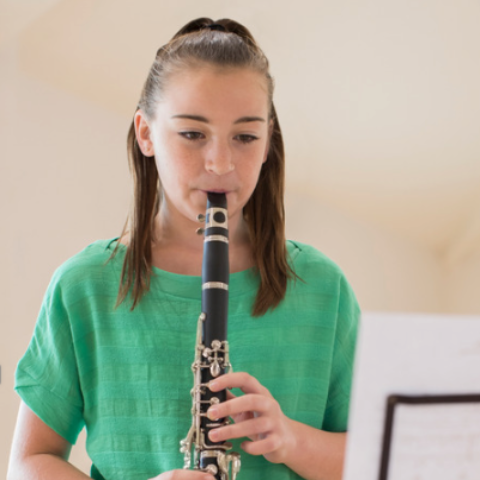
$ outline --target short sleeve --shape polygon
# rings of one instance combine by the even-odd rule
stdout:
[[[360,309],[354,292],[342,273],[340,278],[338,308],[330,381],[327,403],[323,426],[323,430],[334,432],[343,432],[347,430],[355,351],[360,315]]]
[[[27,406],[43,421],[50,427],[69,442],[74,444],[84,424],[83,419],[83,401],[80,387],[74,346],[67,308],[58,276],[54,275],[45,295],[39,314],[32,339],[26,352],[18,364],[15,377],[15,389]]]

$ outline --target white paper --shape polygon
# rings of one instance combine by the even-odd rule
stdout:
[[[378,480],[379,473],[387,397],[392,394],[415,395],[480,394],[480,317],[468,316],[394,314],[371,313],[362,315],[360,334],[357,349],[350,415],[344,480]],[[425,460],[404,472],[400,471],[391,479],[414,480],[443,480],[480,478],[480,470],[477,463],[473,472],[468,460],[463,457],[435,454],[434,462],[442,463],[443,467],[438,473],[420,477]],[[480,434],[480,421],[476,420],[470,427],[469,434],[461,440],[450,428],[448,435],[452,443],[458,438],[458,445],[454,447],[457,452],[463,448],[478,456],[478,438]],[[449,406],[444,414],[443,425],[451,425],[457,415],[456,407]],[[459,461],[467,471],[463,476],[451,473]],[[397,444],[394,456],[404,455]],[[405,413],[403,417],[415,417],[415,413]],[[422,446],[419,452],[423,456],[426,447]],[[388,473],[395,475],[392,468]],[[423,408],[418,406],[406,408]]]
[[[393,428],[388,475],[388,480],[427,480],[444,478],[468,480],[477,480],[480,476],[480,407],[480,403],[463,403],[412,405],[400,404],[395,407],[395,414]]]

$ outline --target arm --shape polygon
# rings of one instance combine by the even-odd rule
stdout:
[[[290,419],[284,415],[279,405],[267,389],[253,377],[242,371],[221,376],[209,385],[212,391],[219,391],[225,388],[240,388],[246,395],[236,397],[228,391],[228,401],[209,408],[209,417],[213,419],[231,416],[236,423],[210,431],[210,438],[216,442],[235,438],[248,437],[253,441],[244,441],[241,448],[251,455],[262,455],[271,463],[283,463],[298,474],[307,480],[340,480],[342,476],[346,437],[346,433],[332,433],[320,430]]]
[[[72,445],[48,426],[34,413],[28,407],[25,403],[21,402],[17,423],[12,444],[7,476],[7,480],[23,480],[27,478],[31,480],[51,480],[56,478],[64,480],[82,480],[91,478],[67,462]]]
[[[89,480],[90,478],[67,461],[69,457],[72,445],[48,426],[34,413],[29,408],[25,403],[21,402],[16,428],[14,435],[7,476],[7,480],[51,480],[55,479],[68,480]],[[188,470],[176,470],[164,473],[152,480],[215,480],[211,475],[200,472],[195,472]]]
[[[342,479],[346,440],[346,433],[335,433],[323,431],[301,423],[289,420],[292,424],[293,437],[295,440],[294,445],[284,463],[302,477],[309,480]]]

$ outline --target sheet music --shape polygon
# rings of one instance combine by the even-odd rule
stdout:
[[[442,479],[457,480],[478,480],[480,473],[480,403],[465,404],[413,405],[398,404],[395,408],[395,413],[391,447],[388,480],[438,480]]]

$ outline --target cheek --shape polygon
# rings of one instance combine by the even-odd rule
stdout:
[[[177,183],[187,180],[193,174],[198,163],[192,154],[180,146],[172,144],[174,145],[163,146],[165,147],[157,153],[157,168],[161,179]]]
[[[252,193],[257,183],[263,164],[261,160],[264,156],[260,156],[258,161],[252,162],[246,162],[242,164],[240,175],[243,177],[245,186],[248,186],[250,193]]]
[[[259,146],[256,150],[252,156],[252,160],[250,160],[250,168],[252,172],[256,172],[257,174],[258,175],[264,163],[264,159],[266,158],[267,147],[264,143],[263,145]]]

